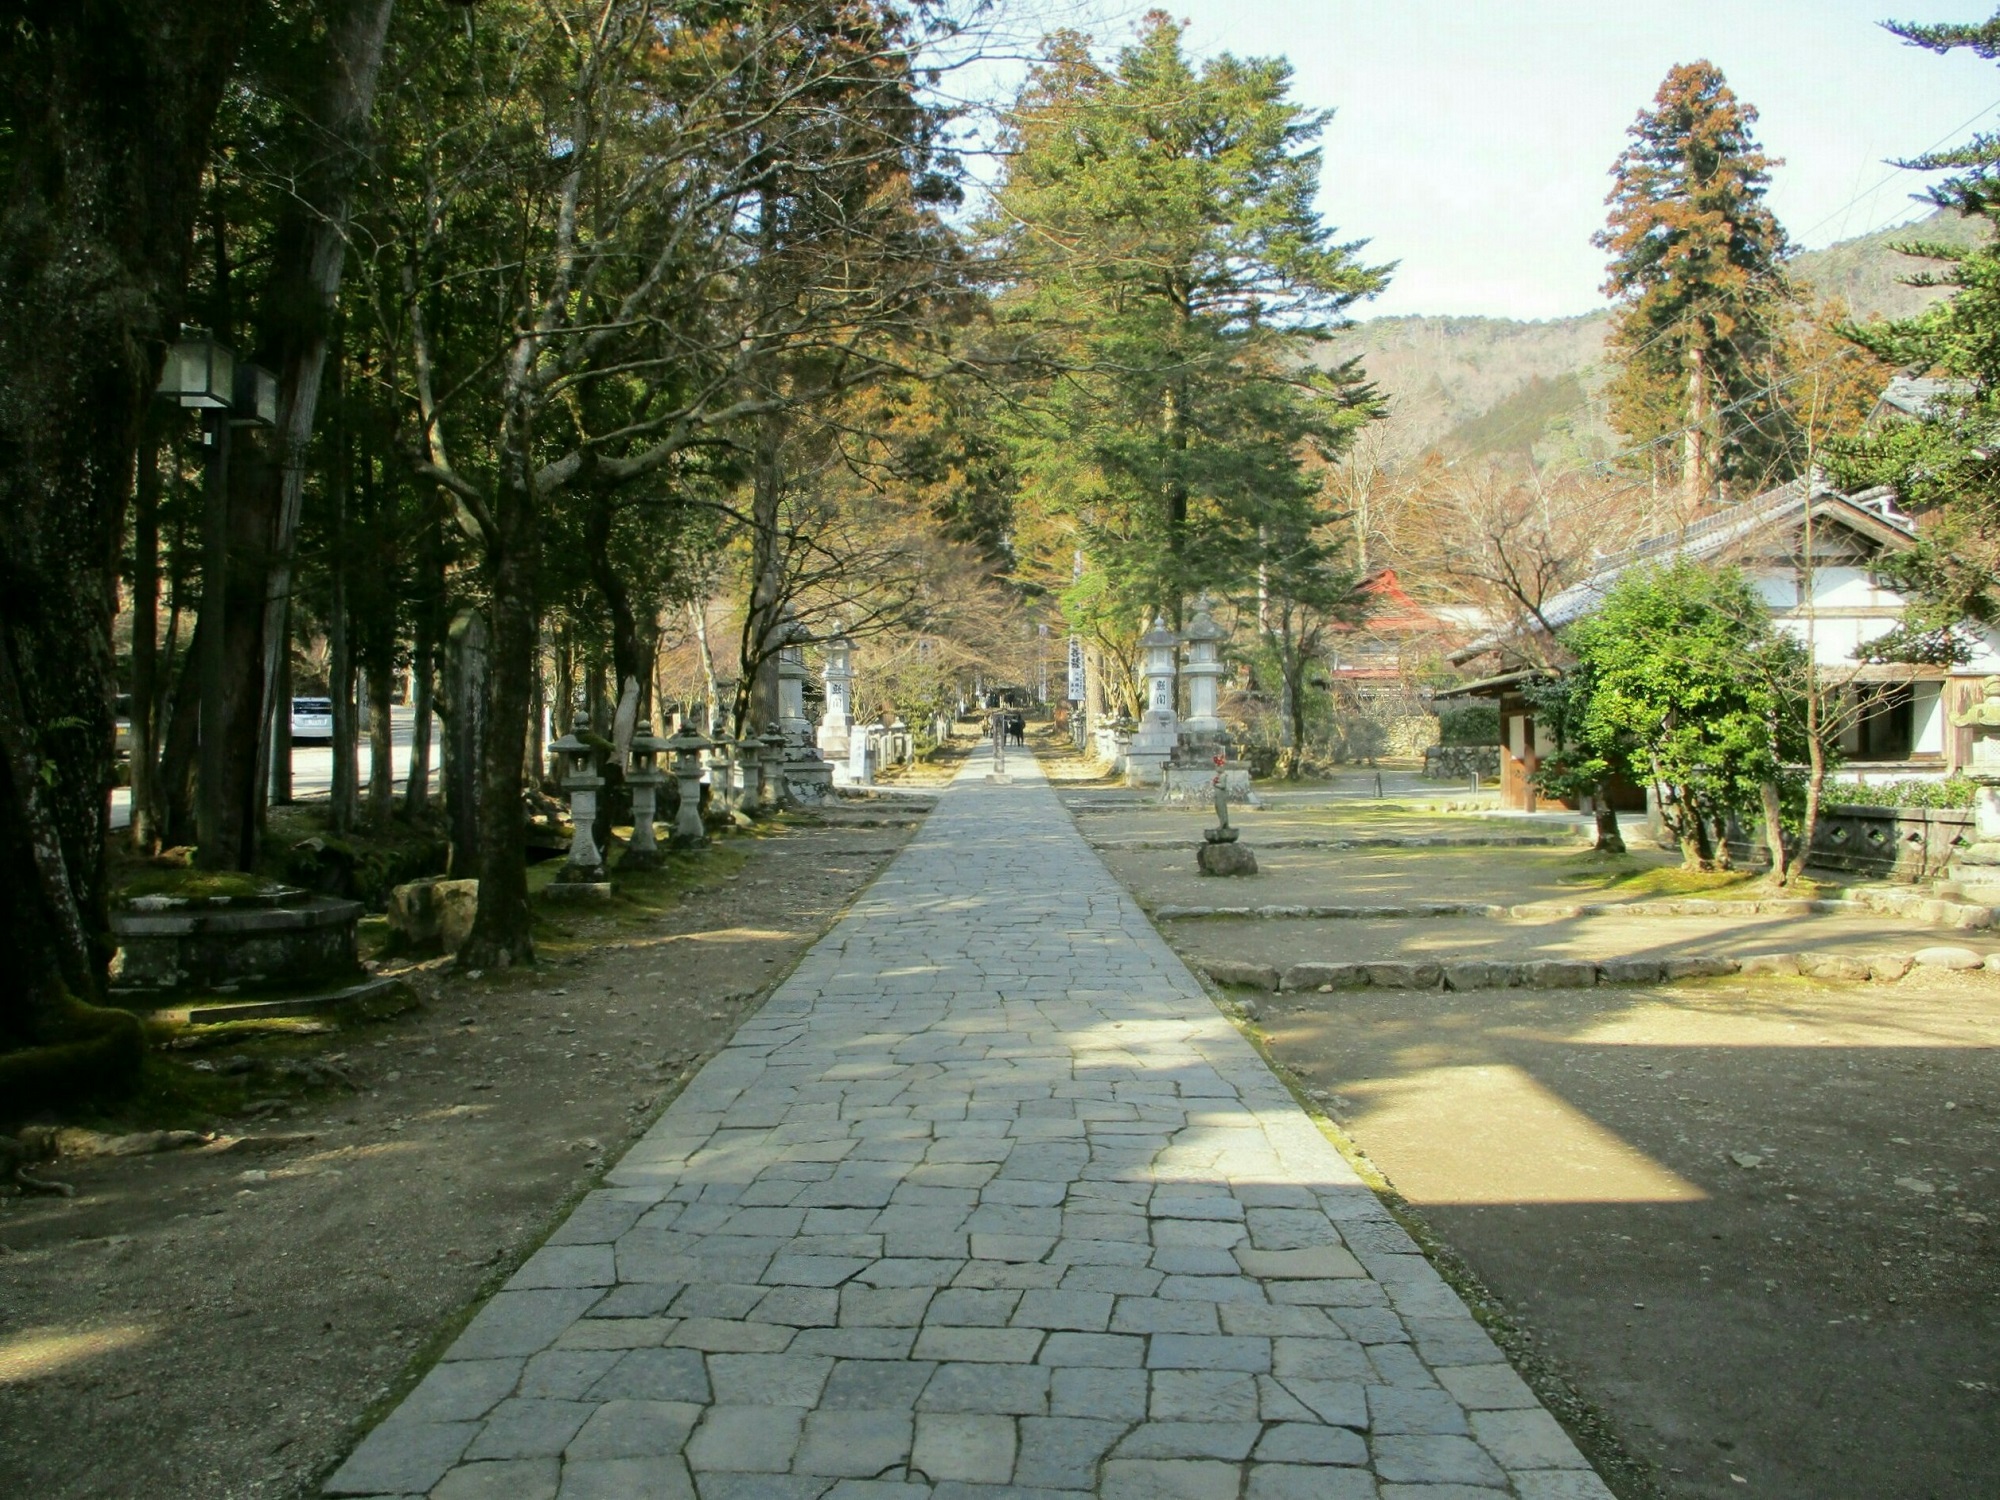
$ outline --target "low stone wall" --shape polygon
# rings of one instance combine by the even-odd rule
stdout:
[[[1570,989],[1609,985],[1650,984],[1729,975],[1784,975],[1848,981],[1895,982],[1917,967],[2000,974],[2000,954],[1985,957],[1967,948],[1939,944],[1909,953],[1862,955],[1826,952],[1785,952],[1736,958],[1709,955],[1581,960],[1556,959],[1513,962],[1442,957],[1418,961],[1304,962],[1283,968],[1246,962],[1195,960],[1195,965],[1215,984],[1278,993],[1325,992],[1369,988],[1464,991],[1495,988]]]
[[[1475,773],[1485,780],[1496,781],[1500,774],[1500,747],[1495,745],[1452,746],[1433,745],[1423,751],[1424,761],[1423,776],[1429,779],[1468,782]]]
[[[1974,841],[1974,815],[1971,809],[1891,808],[1849,804],[1832,804],[1821,807],[1808,867],[1861,874],[1910,884],[1943,876],[1957,845]],[[1732,829],[1730,851],[1739,863],[1756,865],[1768,856],[1759,830]]]
[[[1954,930],[1982,930],[1995,926],[1996,909],[1987,905],[1925,896],[1912,891],[1855,887],[1836,900],[1779,897],[1738,900],[1685,898],[1617,903],[1609,902],[1575,903],[1549,902],[1518,904],[1421,902],[1392,905],[1275,905],[1253,906],[1160,905],[1150,912],[1155,921],[1233,919],[1391,920],[1413,918],[1475,917],[1491,920],[1539,921],[1607,916],[1634,918],[1813,916],[1852,914],[1856,908]]]

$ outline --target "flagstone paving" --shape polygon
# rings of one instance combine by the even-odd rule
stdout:
[[[1011,784],[988,783],[976,757],[918,836],[571,1217],[476,1316],[439,1363],[329,1480],[329,1494],[511,1500],[1075,1500],[1472,1500],[1600,1500],[1610,1493],[1404,1233],[1228,1023],[1076,831],[1030,759],[1015,754]]]

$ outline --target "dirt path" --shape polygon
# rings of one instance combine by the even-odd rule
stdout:
[[[329,1059],[360,1087],[295,1090],[261,1081],[242,1092],[264,1094],[257,1118],[213,1121],[234,1134],[310,1136],[278,1150],[206,1150],[59,1165],[80,1196],[0,1200],[0,1495],[262,1497],[308,1495],[359,1419],[401,1390],[411,1361],[455,1331],[469,1302],[506,1278],[608,1158],[645,1126],[908,838],[923,804],[875,803],[725,844],[696,867],[695,888],[659,917],[574,921],[544,947],[559,957],[533,973],[478,978],[418,974],[426,1004],[391,1022],[176,1056],[259,1081],[271,1060]]]

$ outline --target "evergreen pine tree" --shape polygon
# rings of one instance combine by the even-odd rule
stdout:
[[[1914,421],[1888,423],[1834,446],[1831,468],[1846,485],[1894,484],[1906,505],[1934,512],[1915,551],[1896,563],[1923,596],[1904,646],[1951,652],[1950,640],[1937,629],[1966,618],[2000,619],[1995,581],[2000,575],[2000,238],[1992,234],[1970,246],[1916,240],[1896,247],[1935,266],[1910,278],[1912,284],[1952,288],[1952,294],[1915,317],[1852,331],[1858,343],[1881,358],[1942,380],[1925,412]],[[1952,174],[1929,191],[1932,201],[2000,230],[2000,133],[1988,132],[1954,148],[1901,162],[1906,168]],[[2000,59],[2000,15],[1980,24],[1887,23],[1889,31],[1941,55],[1963,48],[1989,60]]]
[[[1772,162],[1755,141],[1756,109],[1738,100],[1715,65],[1702,61],[1671,68],[1653,102],[1628,131],[1632,141],[1615,164],[1608,225],[1593,240],[1612,257],[1604,290],[1623,304],[1611,341],[1618,367],[1609,389],[1614,423],[1657,475],[1671,464],[1678,445],[1681,489],[1690,511],[1708,501],[1719,479],[1761,485],[1791,452],[1790,418],[1776,386],[1784,334],[1798,297],[1782,266],[1789,248],[1785,232],[1764,202]]]

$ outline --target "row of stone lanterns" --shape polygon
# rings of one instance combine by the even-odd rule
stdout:
[[[655,736],[649,720],[640,720],[629,743],[630,766],[624,779],[632,794],[633,833],[619,868],[656,868],[662,855],[655,831],[659,790],[670,777],[677,783],[679,802],[668,846],[675,849],[703,847],[709,840],[701,808],[702,777],[709,776],[714,810],[723,815],[767,816],[779,810],[785,799],[786,760],[791,744],[775,723],[763,735],[716,740],[685,727],[668,739]],[[594,831],[598,796],[607,783],[601,771],[607,744],[593,732],[587,715],[579,712],[570,731],[548,747],[559,759],[561,786],[569,798],[574,832],[561,880],[553,884],[562,891],[603,886],[608,878],[604,851],[598,848]]]

